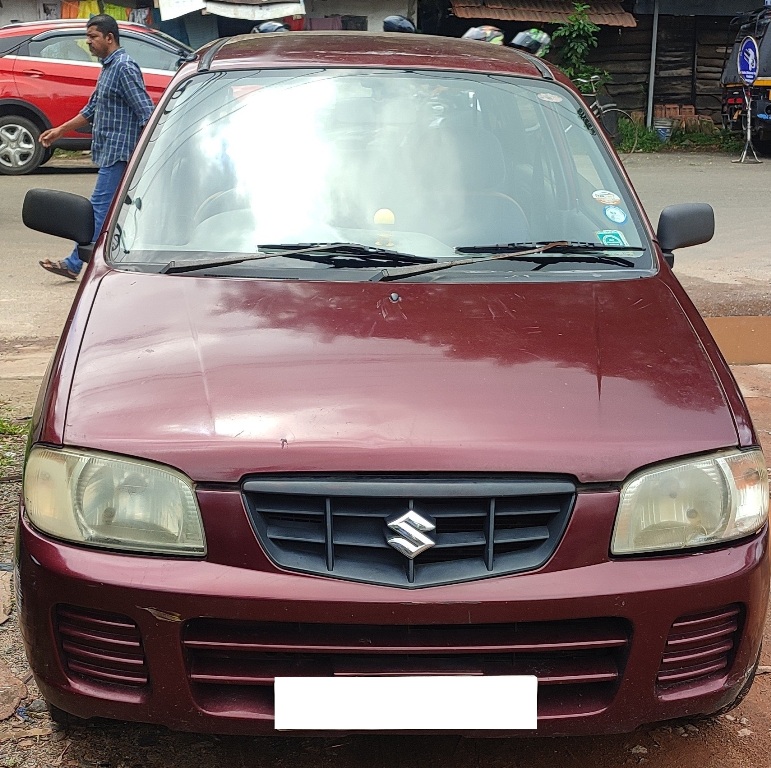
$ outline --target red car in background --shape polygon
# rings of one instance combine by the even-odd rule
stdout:
[[[38,137],[44,130],[62,123],[74,116],[85,104],[95,87],[101,67],[97,59],[90,54],[85,39],[85,20],[73,19],[10,24],[0,28],[0,175],[21,175],[31,172],[52,157],[53,149],[46,149],[39,144]],[[121,44],[142,69],[146,86],[153,101],[157,103],[181,61],[192,52],[191,48],[163,33],[138,24],[120,23]],[[91,142],[90,133],[71,132],[55,146],[67,149],[89,149]]]

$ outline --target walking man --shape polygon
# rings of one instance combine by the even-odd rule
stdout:
[[[93,17],[87,22],[86,35],[89,51],[100,60],[103,66],[94,91],[85,107],[74,118],[41,134],[40,143],[47,148],[66,133],[92,124],[92,159],[99,168],[96,183],[91,198],[94,211],[95,235],[100,232],[110,205],[141,132],[153,109],[153,104],[145,88],[140,69],[120,45],[118,23],[110,15],[101,14]],[[84,264],[78,256],[77,245],[70,256],[60,261],[42,260],[39,264],[49,272],[75,280]]]

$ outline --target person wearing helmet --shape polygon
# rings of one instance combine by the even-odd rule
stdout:
[[[504,34],[499,28],[489,25],[485,25],[477,27],[472,27],[463,34],[462,39],[476,40],[490,43],[498,45],[503,45],[504,41]]]
[[[252,33],[264,33],[285,32],[290,31],[290,28],[284,23],[276,21],[267,21],[253,27]]]
[[[416,28],[412,21],[406,17],[399,15],[388,15],[383,22],[383,31],[386,32],[413,33],[417,32]]]
[[[527,52],[537,57],[543,57],[549,50],[551,39],[549,35],[545,32],[535,28],[525,31],[517,33],[510,44],[513,47]]]

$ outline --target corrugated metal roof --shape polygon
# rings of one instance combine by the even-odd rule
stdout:
[[[515,0],[451,0],[453,13],[459,18],[476,19],[480,18],[513,21],[551,23],[562,23],[575,10],[572,0],[529,0],[522,2]],[[607,2],[591,2],[588,11],[588,16],[591,21],[600,26],[635,27],[636,23],[634,16],[624,11],[620,2],[605,1]]]

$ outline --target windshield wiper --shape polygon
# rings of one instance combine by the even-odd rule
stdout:
[[[239,264],[244,262],[274,258],[286,257],[326,264],[331,264],[336,267],[351,266],[358,267],[392,265],[434,265],[437,259],[409,254],[383,248],[354,243],[330,243],[270,244],[258,246],[259,251],[254,254],[219,260],[187,262],[171,261],[159,271],[168,274],[182,273]],[[273,253],[262,252],[276,249]]]
[[[575,253],[579,254],[588,253],[593,254],[611,251],[633,251],[640,252],[647,249],[625,245],[605,245],[591,242],[561,241],[549,243],[542,242],[515,242],[504,244],[467,246],[456,247],[454,252],[465,254],[484,253],[488,254],[511,253],[516,254],[545,246],[549,252],[558,252],[568,254]]]
[[[522,243],[500,244],[488,246],[472,246],[455,248],[458,253],[486,253],[492,255],[487,256],[458,259],[421,267],[407,267],[392,269],[384,269],[370,280],[375,281],[389,281],[464,265],[472,265],[488,261],[503,260],[517,260],[538,262],[540,268],[545,265],[563,262],[600,263],[626,267],[635,267],[634,261],[617,256],[606,256],[601,254],[609,250],[632,251],[644,251],[644,248],[625,246],[604,246],[596,244],[557,241],[548,243]]]
[[[340,255],[354,258],[358,266],[363,262],[370,262],[374,265],[385,263],[398,265],[435,264],[437,259],[398,251],[381,247],[347,242],[336,243],[314,243],[283,245],[261,245],[260,250],[279,249],[284,249],[283,253],[271,254],[277,256],[281,255],[324,263],[333,263]]]

